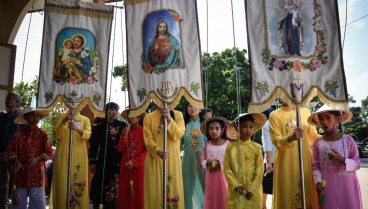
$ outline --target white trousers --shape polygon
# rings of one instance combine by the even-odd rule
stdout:
[[[44,209],[46,208],[45,195],[45,190],[43,185],[42,187],[28,188],[17,188],[16,191],[18,199],[19,204],[17,205],[12,205],[12,209],[27,209],[28,195],[29,197],[29,209]]]

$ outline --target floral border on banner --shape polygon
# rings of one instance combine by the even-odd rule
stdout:
[[[263,49],[262,54],[262,61],[264,64],[269,66],[269,70],[277,69],[281,71],[289,71],[293,69],[298,72],[310,70],[311,72],[315,71],[323,65],[328,63],[328,57],[323,55],[327,52],[326,48],[327,44],[324,42],[327,31],[325,27],[322,23],[322,15],[323,11],[321,5],[317,3],[317,0],[313,2],[315,15],[313,18],[314,21],[313,26],[313,31],[316,33],[318,42],[313,53],[316,58],[308,60],[310,62],[303,62],[297,59],[294,62],[281,60],[281,59],[270,58],[269,52],[269,48],[267,46]]]
[[[150,63],[146,64],[145,62],[146,58],[145,60],[146,53],[144,49],[141,55],[141,62],[142,70],[146,73],[153,74],[151,73],[159,74],[163,73],[170,67],[163,67],[155,69]],[[179,22],[179,25],[183,20],[180,14],[174,10],[172,9],[168,9],[168,11],[171,15],[172,13],[172,19],[175,21]]]

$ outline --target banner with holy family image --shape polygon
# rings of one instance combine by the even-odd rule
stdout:
[[[341,45],[341,38],[338,11],[337,0],[262,0],[255,1],[245,0],[249,56],[251,71],[251,98],[249,112],[260,112],[269,108],[279,95],[290,104],[307,105],[316,94],[326,105],[341,109],[348,109],[348,100]]]
[[[166,102],[170,109],[174,109],[183,95],[192,106],[203,107],[203,93],[200,45],[197,15],[196,0],[125,0],[127,36],[127,47],[128,71],[130,114],[134,116],[142,113],[148,107],[150,100],[155,100],[158,105],[162,107]]]
[[[113,17],[113,6],[109,6],[102,4],[96,4],[73,0],[47,0],[45,3],[45,17],[40,69],[37,107],[41,109],[51,109],[59,102],[63,104],[77,112],[88,104],[92,112],[97,116],[104,117],[104,109],[106,93],[106,84],[110,37],[111,24]]]

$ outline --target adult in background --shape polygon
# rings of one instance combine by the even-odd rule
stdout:
[[[292,108],[282,99],[282,107],[272,112],[269,119],[271,140],[276,147],[274,162],[274,168],[273,209],[289,209],[302,208],[300,173],[299,168],[298,139],[302,138],[303,146],[304,174],[305,186],[305,197],[306,207],[309,209],[317,209],[317,195],[312,173],[312,158],[310,149],[310,145],[318,138],[320,137],[317,133],[316,128],[308,123],[307,120],[310,115],[309,109],[303,108],[300,109],[301,119],[301,127],[297,129],[296,122],[296,112],[295,107]]]
[[[170,201],[167,201],[168,206],[176,208],[184,209],[184,197],[182,173],[180,158],[180,140],[185,131],[185,127],[182,113],[178,111],[170,111],[169,108],[163,107],[158,107],[155,111],[146,115],[144,119],[143,131],[145,144],[148,152],[146,159],[144,190],[144,209],[155,209],[162,208],[163,198],[163,159],[167,159],[167,185],[168,189],[167,198]],[[164,118],[167,118],[167,151],[164,151],[163,145],[164,139]]]
[[[203,115],[204,119],[208,119],[213,117],[213,113],[211,109],[207,108],[205,108],[201,111],[201,115]]]
[[[50,209],[54,209],[76,207],[82,209],[89,209],[88,184],[88,159],[86,141],[90,138],[91,132],[91,127],[89,118],[83,116],[79,113],[75,113],[71,111],[67,114],[61,115],[55,119],[53,132],[53,136],[57,141],[57,145],[54,160],[54,173],[51,190],[50,201]],[[70,192],[70,206],[67,207],[68,169],[68,162],[71,164],[71,176],[70,187],[72,192]],[[72,154],[72,160],[69,162],[69,150],[70,134],[71,130],[73,135]]]
[[[205,175],[206,171],[201,165],[202,149],[206,141],[206,137],[201,133],[200,128],[201,123],[204,121],[203,115],[199,113],[201,113],[201,109],[194,106],[188,103],[186,109],[184,116],[185,128],[185,132],[183,136],[180,141],[180,148],[183,149],[184,153],[182,160],[182,172],[184,188],[184,198],[186,209],[201,208],[204,201],[205,179]]]
[[[120,165],[122,154],[117,151],[120,135],[123,130],[126,126],[124,122],[117,120],[119,112],[119,104],[111,102],[106,105],[105,117],[99,124],[94,127],[91,136],[89,140],[90,146],[88,155],[91,174],[94,174],[91,185],[90,200],[93,200],[93,208],[98,209],[99,205],[101,202],[101,189],[103,189],[102,202],[105,209],[113,209],[117,208],[117,189],[120,170]],[[104,182],[102,186],[103,171],[104,173]],[[105,157],[106,155],[105,168],[103,168]],[[106,136],[107,125],[108,127],[107,141]]]
[[[276,147],[273,145],[270,137],[269,124],[269,117],[270,113],[275,110],[272,108],[267,109],[267,110],[262,113],[266,115],[267,119],[266,122],[262,128],[262,144],[263,150],[265,154],[264,158],[264,162],[265,168],[263,169],[267,172],[263,178],[262,184],[263,190],[263,209],[267,209],[266,204],[268,194],[272,195],[273,185],[273,174],[274,156],[276,151]]]
[[[15,118],[20,114],[18,108],[20,104],[21,99],[19,95],[15,93],[8,93],[5,101],[6,107],[10,110],[6,113],[0,116],[0,209],[8,208],[7,204],[9,191],[9,182],[12,175],[12,170],[10,165],[8,161],[7,148],[12,136],[16,132],[18,128],[18,124],[14,123]],[[19,129],[20,129],[26,126],[24,123],[23,125],[19,125]]]

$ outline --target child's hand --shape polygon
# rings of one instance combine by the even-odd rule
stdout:
[[[241,194],[239,195],[243,195],[247,193],[247,191],[244,187],[240,186],[238,188],[237,186],[234,190],[235,192]]]
[[[28,161],[32,167],[33,166],[34,166],[43,158],[40,156],[36,157],[35,157],[28,160]]]
[[[125,165],[128,169],[132,169],[134,167],[133,163],[129,160],[125,163]]]
[[[169,151],[159,150],[158,149],[157,154],[160,158],[164,160],[167,159],[168,155],[169,155]]]
[[[126,126],[123,130],[122,134],[123,136],[122,140],[123,138],[123,140],[127,139],[128,132],[130,131],[130,127]]]
[[[326,190],[326,188],[322,189],[320,185],[320,181],[319,183],[317,183],[316,187],[317,193],[319,196],[324,195]]]
[[[341,156],[335,149],[331,148],[331,149],[333,152],[334,153],[330,152],[328,153],[329,157],[329,159],[336,162],[343,163],[344,161],[344,157]]]
[[[23,166],[22,165],[19,160],[16,160],[16,170],[19,171],[20,169],[24,170]]]
[[[213,168],[214,171],[219,170],[221,170],[221,166],[219,160],[214,160],[216,161],[216,165],[214,169]]]

